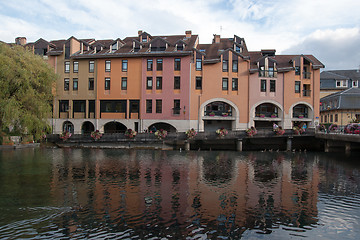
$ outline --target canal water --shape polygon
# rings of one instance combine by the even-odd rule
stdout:
[[[350,155],[327,153],[241,152],[194,151],[188,152],[168,151],[97,149],[24,149],[0,151],[0,239],[214,239],[360,239],[360,155]]]

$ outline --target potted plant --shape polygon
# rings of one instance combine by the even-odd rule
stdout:
[[[229,114],[225,112],[221,114],[223,115],[221,116],[227,117]]]
[[[131,139],[135,137],[137,134],[137,132],[136,131],[129,128],[129,129],[126,130],[124,134],[127,138]]]
[[[275,134],[279,136],[283,135],[285,132],[284,128],[283,130],[281,126],[278,126],[278,127],[274,129]]]
[[[272,113],[271,118],[276,118],[277,116],[277,114],[273,114]]]
[[[326,128],[324,124],[320,124],[318,128],[319,131],[324,132],[325,132]]]
[[[328,131],[331,132],[335,132],[338,128],[337,124],[331,124],[329,127]]]
[[[193,128],[191,129],[186,131],[185,133],[188,139],[193,139],[197,134],[197,133]]]
[[[162,129],[158,130],[155,132],[155,136],[159,139],[163,139],[166,138],[167,135],[167,131],[165,130]]]
[[[260,116],[259,114],[260,118],[264,118],[265,116],[265,114],[260,114]]]
[[[255,127],[251,127],[247,129],[246,128],[246,132],[247,136],[251,137],[257,134],[257,131]]]
[[[304,118],[304,115],[298,115],[298,118]]]
[[[301,127],[297,126],[293,127],[293,133],[296,135],[301,135],[304,131]]]
[[[92,132],[91,131],[91,136],[95,141],[99,140],[102,136],[102,132],[101,134],[99,130],[97,130]]]
[[[213,111],[209,113],[209,116],[215,116],[215,113]]]
[[[228,131],[224,128],[223,127],[221,128],[216,130],[216,134],[220,137],[225,137],[228,133]]]
[[[66,132],[62,132],[59,137],[64,141],[65,141],[71,137],[73,135],[68,131],[64,131]]]

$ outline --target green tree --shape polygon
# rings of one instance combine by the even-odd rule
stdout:
[[[24,135],[33,135],[36,140],[40,138],[43,131],[50,128],[48,120],[51,116],[51,105],[53,97],[52,93],[52,89],[57,78],[57,76],[52,68],[44,61],[42,57],[36,55],[20,46],[11,46],[0,42],[0,127],[2,131],[9,132],[13,132]]]

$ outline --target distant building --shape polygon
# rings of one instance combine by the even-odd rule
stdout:
[[[331,94],[342,91],[349,88],[354,88],[352,87],[358,88],[359,86],[360,77],[360,73],[359,69],[355,70],[337,70],[325,71],[321,72],[320,77],[320,98],[324,97]]]
[[[320,117],[321,123],[335,123],[339,125],[345,125],[355,120],[358,121],[360,120],[360,88],[354,87],[326,96],[321,99]]]

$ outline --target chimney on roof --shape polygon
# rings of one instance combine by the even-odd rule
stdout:
[[[213,44],[214,43],[220,43],[220,35],[214,34]]]
[[[22,45],[20,46],[26,45],[27,41],[26,37],[17,37],[15,40],[15,44],[18,45]]]
[[[191,30],[187,30],[186,32],[185,30],[186,38],[190,38],[192,34],[192,31]]]
[[[276,50],[274,49],[262,49],[261,52],[262,55],[265,56],[275,56]]]
[[[143,32],[144,31],[140,30],[138,32],[138,36],[140,36]]]

